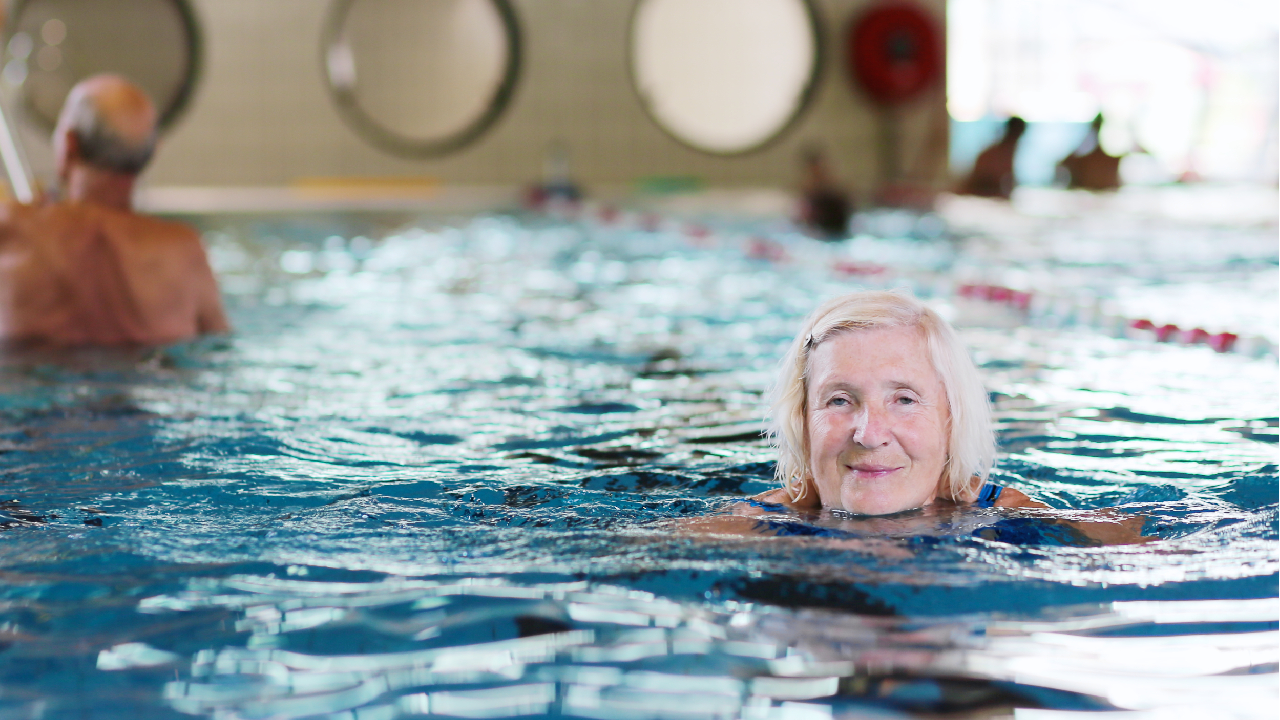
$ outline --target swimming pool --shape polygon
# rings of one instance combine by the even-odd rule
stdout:
[[[1061,717],[1048,711],[1148,710],[1160,717],[1271,717],[1277,704],[1277,360],[1264,349],[1233,353],[1152,341],[1113,322],[1152,309],[1195,318],[1209,286],[1230,323],[1275,313],[1273,228],[1175,218],[1133,224],[1127,244],[1089,234],[1090,212],[1010,216],[981,204],[951,208],[946,218],[873,215],[852,243],[828,246],[798,235],[779,219],[644,212],[449,216],[205,216],[193,219],[205,230],[237,330],[235,336],[150,352],[10,353],[0,369],[3,575],[0,717],[113,717],[336,718],[562,716],[590,718],[1004,717]],[[890,534],[852,547],[772,540],[715,541],[681,535],[672,523],[771,487],[771,455],[760,438],[763,389],[797,322],[821,298],[861,286],[910,288],[952,317],[973,349],[996,405],[1002,453],[995,476],[1076,517],[1109,507],[1144,516],[1152,545],[1094,548],[1076,538],[1029,546],[936,532]],[[1041,299],[1020,308],[956,296],[961,282],[1023,285]]]

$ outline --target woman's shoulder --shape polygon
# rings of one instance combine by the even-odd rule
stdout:
[[[1018,490],[987,481],[980,481],[975,476],[974,481],[978,486],[971,504],[979,508],[990,508],[994,507],[1011,508],[1047,508],[1048,506],[1033,499],[1024,493]]]
[[[746,498],[746,501],[751,502],[779,504],[790,504],[790,497],[784,488],[780,487]]]
[[[822,508],[816,497],[816,493],[806,493],[798,500],[793,498],[786,488],[779,487],[747,498],[736,505],[746,508],[754,508],[756,512],[747,510],[745,514],[759,514],[767,512],[778,512],[784,510],[790,510],[802,512],[814,512]]]
[[[767,520],[769,515],[785,514],[792,509],[785,490],[778,488],[753,496],[740,499],[722,508],[721,512],[706,516],[685,519],[679,523],[679,531],[683,534],[702,535],[747,536],[751,537],[762,536],[761,520]],[[772,533],[762,533],[767,536]]]

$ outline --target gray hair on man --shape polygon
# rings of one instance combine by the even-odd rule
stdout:
[[[848,294],[826,302],[809,316],[784,357],[776,383],[771,392],[771,415],[767,434],[778,451],[776,477],[793,501],[798,501],[811,491],[812,479],[809,456],[807,399],[811,352],[819,345],[839,333],[883,328],[916,327],[923,333],[932,365],[944,387],[949,408],[948,450],[944,475],[940,480],[939,495],[958,501],[971,501],[994,464],[996,452],[989,399],[973,361],[951,325],[915,298],[894,292],[868,291]]]
[[[153,123],[143,132],[129,132],[117,126],[118,122],[111,110],[103,106],[104,98],[92,90],[96,85],[113,84],[126,85],[142,97],[125,100],[136,104],[143,101],[149,106],[150,102],[141,92],[122,78],[108,75],[99,75],[77,84],[69,94],[58,120],[59,131],[69,131],[75,136],[80,160],[100,169],[121,174],[136,175],[145,168],[154,153],[157,133]]]

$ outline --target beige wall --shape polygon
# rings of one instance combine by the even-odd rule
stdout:
[[[816,0],[825,35],[824,72],[812,104],[780,140],[760,151],[733,157],[712,156],[683,146],[660,130],[643,110],[629,82],[626,38],[634,0],[515,0],[524,42],[523,67],[512,102],[493,127],[473,144],[444,157],[424,160],[398,159],[370,146],[340,120],[323,84],[319,42],[329,0],[193,0],[205,38],[204,72],[190,107],[170,133],[145,181],[151,185],[281,185],[305,177],[428,175],[456,185],[522,183],[540,177],[546,148],[557,137],[568,142],[576,176],[586,184],[623,184],[651,175],[697,175],[718,186],[786,186],[796,184],[798,149],[814,141],[827,148],[841,179],[863,193],[875,185],[877,129],[875,110],[851,89],[843,64],[843,28],[863,0]],[[904,111],[902,129],[907,165],[922,161],[943,172],[946,153],[944,95],[940,89]],[[30,151],[38,166],[48,167],[47,141],[36,140]],[[942,20],[946,0],[921,0]]]

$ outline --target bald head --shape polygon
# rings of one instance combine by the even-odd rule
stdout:
[[[147,165],[154,150],[157,115],[153,104],[144,91],[123,78],[113,75],[97,75],[80,82],[71,90],[60,114],[54,140],[59,166],[66,166],[77,160],[101,170],[128,175],[136,175]]]

